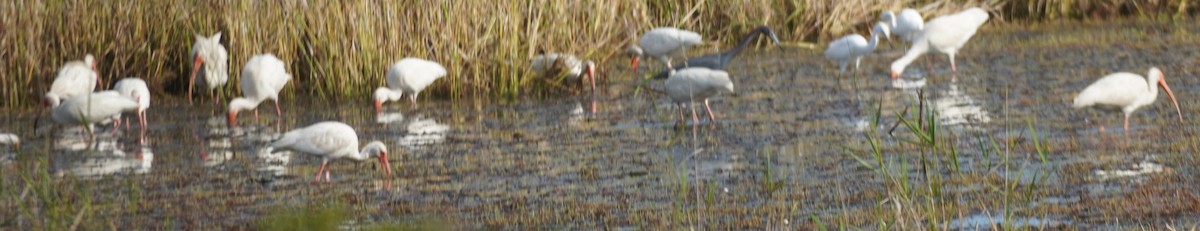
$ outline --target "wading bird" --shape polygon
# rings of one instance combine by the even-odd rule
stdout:
[[[900,37],[906,42],[911,41],[924,29],[924,22],[923,18],[918,11],[910,8],[905,8],[897,15],[890,11],[884,12],[881,16],[881,20],[888,23],[891,27],[892,34]]]
[[[920,55],[931,52],[937,52],[947,54],[951,63],[951,70],[956,73],[955,55],[960,48],[975,34],[977,30],[989,17],[987,12],[979,8],[974,7],[955,14],[938,17],[929,21],[924,28],[914,39],[911,47],[906,54],[891,64],[891,79],[898,79],[904,69]]]
[[[209,91],[213,92],[214,103],[218,100],[214,90],[226,84],[228,77],[227,68],[228,58],[228,54],[224,46],[219,43],[221,33],[219,32],[207,38],[200,35],[195,35],[195,42],[190,53],[192,57],[192,70],[188,88],[188,97],[190,103],[192,99],[193,86],[196,82],[196,77],[198,73],[203,76],[203,82]]]
[[[65,126],[72,126],[76,125],[85,126],[89,134],[89,140],[93,141],[95,140],[93,123],[109,121],[114,117],[126,112],[137,110],[138,106],[138,102],[130,98],[121,95],[115,91],[103,91],[75,96],[67,99],[58,106],[53,108],[51,112],[51,116],[54,121]]]
[[[685,55],[685,50],[690,47],[703,44],[702,37],[697,33],[690,31],[667,27],[660,27],[647,32],[639,39],[638,44],[630,47],[626,50],[626,54],[632,57],[632,66],[634,70],[637,70],[640,57],[646,56],[654,58],[664,63],[668,69],[673,69],[671,65],[672,56],[681,56]]]
[[[750,32],[745,35],[737,46],[727,51],[722,52],[689,59],[683,63],[673,65],[673,69],[677,70],[690,67],[703,67],[716,70],[724,70],[726,66],[752,42],[758,37],[765,34],[771,38],[777,46],[782,46],[776,35],[770,27],[763,25]],[[670,74],[670,70],[665,70],[653,76],[656,79],[664,79],[668,78]]]
[[[328,121],[318,123],[302,128],[290,131],[282,135],[282,137],[270,144],[273,153],[281,151],[293,151],[321,157],[322,161],[314,180],[319,181],[323,171],[326,182],[330,182],[329,169],[327,165],[330,160],[342,158],[361,161],[371,157],[376,157],[388,175],[392,174],[388,158],[388,152],[386,146],[381,141],[373,141],[365,145],[360,151],[358,147],[358,138],[353,128],[341,122]]]
[[[693,67],[671,72],[670,76],[665,82],[667,94],[671,100],[675,102],[680,110],[680,121],[684,120],[684,103],[690,104],[699,100],[703,102],[706,110],[710,118],[710,122],[715,125],[715,117],[709,105],[708,98],[717,94],[721,91],[727,91],[731,93],[734,91],[734,86],[730,79],[728,74],[724,71],[711,69],[700,67]],[[699,120],[693,109],[693,124],[697,124]]]
[[[430,85],[436,80],[444,77],[447,73],[446,69],[441,65],[435,62],[418,58],[404,58],[391,66],[386,75],[387,87],[381,87],[376,89],[373,96],[374,100],[374,107],[378,115],[382,110],[382,105],[388,101],[400,100],[404,94],[408,94],[412,107],[416,108],[416,98],[423,89]]]
[[[95,70],[95,58],[89,53],[82,61],[72,61],[63,65],[60,69],[48,92],[44,94],[44,100],[46,104],[52,107],[56,107],[64,100],[76,96],[91,93],[99,83],[98,73]]]
[[[861,35],[856,34],[845,36],[833,41],[824,52],[825,57],[839,63],[839,71],[844,73],[849,62],[853,61],[855,65],[855,69],[857,72],[862,57],[873,52],[878,44],[880,36],[885,38],[889,37],[889,30],[887,24],[881,22],[875,24],[872,30],[871,38],[869,41]]]
[[[139,125],[141,126],[141,138],[144,138],[146,127],[147,126],[145,116],[146,111],[150,105],[150,94],[146,84],[141,78],[126,78],[116,82],[113,89],[122,95],[136,101],[138,105],[135,113],[138,118]],[[120,127],[121,124],[126,122],[117,115],[116,122],[116,127]],[[125,123],[127,128],[129,123]]]
[[[241,89],[243,96],[231,100],[228,106],[227,122],[230,127],[236,126],[236,119],[239,111],[254,109],[256,118],[258,115],[256,107],[263,101],[269,99],[275,103],[275,108],[278,116],[282,116],[279,106],[278,97],[279,92],[285,87],[292,77],[286,70],[283,61],[271,54],[255,55],[247,62],[241,73]]]
[[[1110,74],[1103,77],[1087,87],[1074,98],[1073,108],[1094,107],[1104,110],[1118,109],[1124,113],[1124,129],[1128,131],[1130,114],[1141,107],[1153,103],[1158,95],[1158,88],[1155,84],[1163,88],[1176,107],[1180,122],[1184,122],[1178,103],[1169,87],[1161,70],[1156,67],[1152,67],[1145,78],[1137,74],[1125,72]]]
[[[586,80],[590,82],[593,92],[595,89],[595,77],[594,75],[596,67],[595,63],[591,60],[583,61],[572,55],[554,53],[538,55],[530,60],[532,70],[542,73],[547,76],[555,76],[562,72],[568,80],[574,80],[579,79],[581,75],[586,76]]]

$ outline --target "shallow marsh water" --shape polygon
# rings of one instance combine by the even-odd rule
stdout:
[[[1200,221],[1200,203],[1195,192],[1198,140],[1192,116],[1197,114],[1197,55],[1200,50],[1196,23],[1122,21],[1035,26],[987,25],[959,55],[959,74],[952,76],[944,55],[926,55],[910,66],[899,83],[887,80],[887,65],[903,53],[898,44],[864,60],[859,76],[836,77],[834,64],[821,58],[819,49],[750,50],[730,68],[736,92],[711,99],[719,122],[675,127],[677,114],[654,82],[634,96],[640,78],[618,65],[609,65],[605,86],[595,97],[596,114],[589,113],[590,97],[574,96],[503,103],[485,99],[450,101],[423,97],[415,110],[406,102],[390,103],[383,114],[375,115],[366,100],[327,102],[284,96],[282,120],[265,108],[258,118],[242,112],[240,128],[226,129],[222,107],[200,100],[193,107],[177,99],[157,99],[149,112],[149,139],[141,145],[135,137],[138,126],[114,136],[102,125],[94,148],[84,148],[79,129],[50,129],[46,117],[34,128],[35,111],[5,114],[3,129],[21,134],[25,145],[5,150],[3,194],[0,228],[42,227],[48,223],[67,223],[79,216],[81,228],[142,227],[177,229],[248,226],[280,210],[338,204],[351,207],[348,226],[440,220],[464,228],[659,228],[697,226],[719,229],[812,229],[823,225],[873,229],[885,223],[904,229],[914,221],[938,228],[991,229],[1000,226],[1081,229],[1196,226]],[[332,162],[333,184],[311,183],[319,160],[307,156],[268,152],[265,145],[283,131],[326,120],[344,121],[357,129],[363,142],[380,139],[390,148],[395,175],[383,177],[372,163]],[[1161,67],[1178,98],[1186,120],[1180,125],[1164,97],[1133,114],[1130,132],[1120,129],[1120,114],[1070,109],[1073,94],[1105,74],[1120,71],[1144,74],[1151,65]],[[898,113],[912,120],[921,96],[938,115],[940,148],[953,146],[955,157],[911,143],[920,136],[898,124]],[[878,139],[883,155],[872,154],[868,133]],[[1043,145],[1045,160],[1039,155],[1035,143]],[[55,203],[48,195],[65,198]]]

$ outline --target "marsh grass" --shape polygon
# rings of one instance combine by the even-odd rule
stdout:
[[[285,61],[294,79],[284,92],[285,98],[300,94],[329,98],[365,98],[373,88],[384,85],[383,74],[391,63],[405,57],[418,57],[438,61],[449,69],[450,76],[433,85],[424,95],[440,98],[499,96],[506,99],[547,94],[552,88],[526,67],[529,58],[541,52],[571,53],[600,63],[627,62],[620,52],[642,32],[656,26],[673,26],[697,31],[711,41],[695,51],[711,52],[739,38],[746,31],[758,25],[771,25],[785,41],[823,41],[864,28],[876,19],[880,10],[905,8],[903,1],[739,1],[725,0],[694,2],[682,1],[503,1],[492,4],[476,4],[460,1],[215,1],[153,2],[131,1],[39,1],[17,0],[0,3],[0,27],[17,29],[0,30],[0,91],[5,106],[31,106],[47,88],[61,64],[95,53],[99,72],[106,85],[125,76],[143,76],[155,95],[183,96],[190,67],[188,54],[195,34],[223,33],[222,43],[230,50],[230,83],[219,89],[222,96],[237,95],[241,65],[254,54],[273,53]],[[906,6],[920,8],[928,17],[953,12],[968,6],[983,5],[1011,18],[1038,20],[1126,15],[1152,16],[1163,15],[1177,16],[1190,13],[1193,7],[1185,1],[1136,1],[1116,3],[1093,3],[1089,1],[959,1],[915,1]],[[629,81],[620,68],[600,70],[601,81]]]

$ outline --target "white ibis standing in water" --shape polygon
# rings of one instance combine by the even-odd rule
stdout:
[[[88,53],[82,61],[72,61],[65,64],[61,67],[49,90],[44,96],[45,103],[52,107],[56,107],[64,100],[76,96],[91,93],[96,87],[99,82],[99,78],[95,68],[95,60],[93,56]]]
[[[726,66],[750,44],[755,40],[755,38],[764,34],[770,37],[778,47],[782,45],[776,35],[769,26],[763,25],[750,32],[745,35],[737,46],[727,51],[722,52],[689,59],[680,64],[675,64],[671,67],[675,70],[691,67],[703,67],[716,70],[724,70]],[[664,79],[668,78],[670,74],[670,70],[665,70],[655,75],[653,79]]]
[[[1124,114],[1124,129],[1128,131],[1130,114],[1141,107],[1153,103],[1159,94],[1157,85],[1162,87],[1176,107],[1180,122],[1184,122],[1178,103],[1169,87],[1161,70],[1156,67],[1152,67],[1145,78],[1137,74],[1125,72],[1110,74],[1098,80],[1086,88],[1074,99],[1073,108],[1079,108],[1095,106],[1101,108],[1120,109]]]
[[[924,22],[923,18],[919,12],[911,8],[905,8],[897,15],[890,11],[884,12],[881,16],[881,20],[890,24],[892,34],[899,36],[905,41],[911,41],[924,29]]]
[[[412,107],[416,108],[416,98],[423,89],[430,85],[436,80],[444,77],[447,73],[446,69],[441,65],[435,62],[418,58],[404,58],[391,66],[386,75],[387,87],[378,87],[374,93],[374,106],[377,113],[381,112],[383,103],[389,101],[400,100],[404,94],[408,94]]]
[[[655,58],[664,63],[668,69],[673,69],[671,65],[672,56],[684,56],[686,48],[703,44],[702,37],[697,33],[690,31],[667,27],[659,27],[647,32],[639,39],[638,44],[630,47],[626,51],[627,55],[632,56],[632,65],[634,70],[637,70],[640,57],[646,56]]]
[[[68,126],[78,125],[85,126],[89,133],[90,140],[95,140],[93,129],[93,123],[106,121],[125,112],[134,111],[138,109],[138,102],[133,99],[126,97],[115,91],[104,91],[74,96],[65,100],[58,106],[53,108],[51,112],[51,116],[53,120],[60,124]]]
[[[937,52],[947,54],[951,63],[952,72],[956,72],[955,54],[975,34],[977,30],[989,17],[987,11],[974,7],[955,14],[938,17],[933,19],[926,23],[923,30],[917,34],[913,41],[912,46],[903,56],[891,64],[891,79],[898,79],[904,69],[920,55],[931,52]]]
[[[228,77],[227,67],[228,59],[228,54],[224,46],[219,43],[221,33],[219,32],[207,38],[200,35],[195,35],[195,42],[190,53],[192,57],[192,70],[188,88],[188,96],[189,102],[191,102],[193,86],[196,82],[196,75],[200,74],[207,89],[214,92],[214,103],[216,100],[216,93],[215,89],[226,84]]]
[[[861,57],[869,54],[873,52],[878,44],[880,36],[888,38],[890,33],[887,24],[881,22],[874,25],[872,31],[871,38],[869,41],[861,35],[856,34],[845,36],[833,41],[824,52],[825,57],[833,60],[839,63],[840,68],[840,72],[845,72],[849,62],[854,61],[856,71],[859,67]]]
[[[596,67],[595,63],[591,60],[583,61],[572,55],[555,53],[549,53],[551,54],[537,55],[530,60],[532,70],[550,75],[555,75],[559,73],[565,74],[568,80],[574,80],[578,79],[582,76],[586,76],[586,80],[590,82],[593,92],[595,89],[595,77],[594,75]]]
[[[361,161],[371,157],[376,157],[388,175],[392,174],[388,158],[388,152],[386,146],[381,141],[373,141],[365,145],[360,151],[358,147],[358,138],[354,129],[341,122],[328,121],[318,123],[302,128],[290,131],[284,134],[277,140],[271,143],[272,152],[287,151],[299,152],[321,157],[322,161],[317,173],[315,181],[319,181],[323,171],[325,174],[326,183],[330,181],[328,164],[330,160],[342,158]]]
[[[20,140],[18,136],[14,134],[6,133],[0,133],[0,145],[5,145],[14,146],[19,149],[20,145]]]
[[[145,131],[147,126],[145,116],[146,111],[150,105],[150,93],[145,82],[139,78],[126,78],[116,82],[113,89],[123,96],[133,99],[137,102],[138,106],[135,113],[138,118],[141,129],[142,138],[144,138]],[[116,127],[120,127],[120,124],[125,122],[118,115]],[[127,128],[129,123],[125,123]]]
[[[243,96],[231,100],[228,106],[227,122],[229,126],[236,126],[236,120],[238,112],[245,110],[255,109],[255,114],[257,118],[257,106],[263,101],[269,99],[274,101],[277,116],[282,116],[278,101],[278,94],[286,85],[292,77],[286,70],[283,61],[271,54],[263,54],[254,56],[247,62],[241,73],[241,89]]]
[[[727,91],[731,93],[735,90],[727,72],[720,70],[716,70],[700,67],[691,67],[673,72],[665,82],[667,93],[671,100],[675,102],[680,110],[680,121],[684,117],[683,104],[694,102],[698,100],[703,101],[706,111],[710,118],[710,122],[715,124],[715,115],[713,114],[709,105],[708,98],[717,94],[722,91]],[[693,109],[693,124],[700,122]]]

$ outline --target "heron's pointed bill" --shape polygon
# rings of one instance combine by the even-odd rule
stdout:
[[[200,67],[203,63],[203,59],[197,54],[198,55],[194,55],[193,62],[193,69],[191,73],[190,78],[188,90],[188,96],[189,102],[191,102],[193,85],[194,85],[195,81],[196,74],[197,74]]]
[[[1161,77],[1163,78],[1159,78],[1158,84],[1163,88],[1171,100],[1174,105],[1176,109],[1181,123],[1183,122],[1183,118],[1182,115],[1181,110],[1177,101],[1169,87],[1165,81],[1165,77]]]

